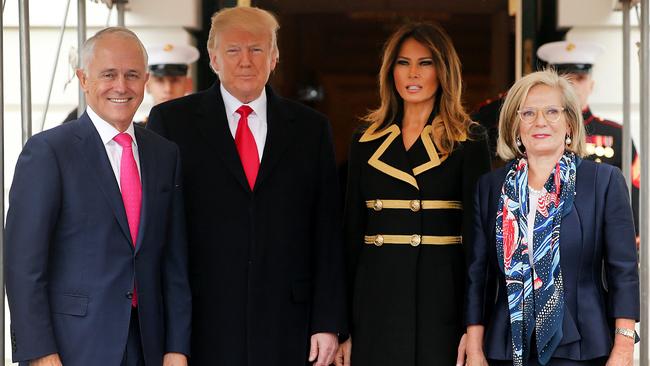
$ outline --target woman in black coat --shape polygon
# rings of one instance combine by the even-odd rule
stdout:
[[[471,218],[471,199],[477,177],[489,170],[489,154],[484,131],[471,121],[461,106],[461,66],[450,39],[441,28],[429,24],[408,24],[396,31],[386,43],[380,75],[381,106],[364,118],[370,126],[354,137],[350,153],[345,220],[352,308],[352,337],[340,347],[336,365],[348,365],[350,361],[353,366],[395,366],[451,365],[456,362],[458,344],[464,332],[462,316],[466,275],[463,246],[463,232]]]

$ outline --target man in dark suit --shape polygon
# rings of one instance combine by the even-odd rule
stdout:
[[[26,365],[125,365],[186,365],[189,352],[191,317],[191,295],[187,272],[187,257],[178,149],[175,145],[149,131],[133,126],[132,119],[142,100],[147,79],[145,50],[135,34],[124,28],[115,27],[102,30],[86,41],[82,51],[82,69],[76,71],[89,106],[80,119],[36,135],[28,141],[19,157],[10,194],[6,231],[6,287],[11,313],[11,338],[14,361]]]
[[[221,10],[213,16],[208,45],[211,65],[221,81],[205,91],[161,104],[153,108],[147,126],[178,144],[182,160],[190,261],[190,279],[193,295],[192,365],[298,366],[313,362],[319,366],[330,365],[337,346],[337,334],[346,332],[344,285],[336,171],[329,122],[324,116],[306,107],[279,97],[265,84],[278,59],[276,36],[278,23],[270,13],[257,8],[241,7]]]

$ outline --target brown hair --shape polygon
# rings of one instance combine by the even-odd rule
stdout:
[[[402,26],[389,37],[384,46],[381,69],[379,75],[379,83],[381,104],[379,108],[371,111],[361,119],[372,124],[379,124],[375,131],[383,130],[395,121],[403,107],[403,101],[396,89],[393,74],[394,65],[402,45],[406,39],[413,39],[423,45],[431,52],[435,69],[438,76],[439,86],[435,100],[439,100],[437,118],[441,121],[442,129],[432,129],[432,135],[436,130],[436,136],[432,136],[438,145],[439,154],[446,155],[453,150],[458,141],[462,141],[467,137],[469,126],[472,122],[462,106],[461,98],[462,86],[461,64],[450,38],[443,29],[436,25],[428,23],[410,23]]]
[[[562,97],[562,101],[567,124],[571,135],[571,144],[567,145],[566,149],[573,152],[578,156],[582,157],[586,156],[585,130],[579,101],[569,81],[552,70],[545,70],[529,74],[519,80],[510,88],[500,112],[498,130],[497,153],[502,159],[507,160],[524,157],[524,151],[515,143],[519,133],[520,118],[518,112],[527,97],[530,89],[538,85],[546,85],[559,91]]]

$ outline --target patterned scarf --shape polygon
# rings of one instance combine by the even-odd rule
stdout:
[[[496,242],[498,261],[505,275],[512,335],[513,357],[513,365],[518,366],[527,365],[533,331],[535,331],[539,363],[545,364],[549,361],[563,336],[562,327],[564,303],[562,274],[560,266],[560,227],[564,209],[572,206],[575,192],[576,164],[575,154],[566,151],[557,164],[544,186],[546,190],[539,199],[534,225],[533,240],[534,244],[533,267],[530,262],[528,251],[528,228],[527,217],[529,209],[528,167],[526,158],[511,162],[502,189],[496,221]]]

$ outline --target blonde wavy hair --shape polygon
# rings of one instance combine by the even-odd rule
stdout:
[[[369,112],[362,120],[371,124],[379,124],[375,131],[380,131],[389,126],[395,121],[403,107],[403,100],[396,90],[393,73],[395,63],[402,45],[408,39],[413,39],[428,49],[431,53],[439,84],[435,99],[438,104],[438,114],[435,119],[441,122],[441,128],[437,124],[432,130],[432,138],[437,144],[438,152],[444,156],[451,152],[459,141],[463,141],[468,135],[469,126],[473,123],[464,109],[461,101],[462,86],[461,63],[451,40],[445,31],[437,25],[429,23],[410,23],[402,26],[389,37],[384,46],[381,69],[379,75],[379,84],[381,104],[378,108]]]
[[[519,132],[520,120],[518,113],[532,88],[538,85],[545,85],[559,91],[562,98],[562,105],[572,142],[565,149],[573,152],[578,156],[583,158],[586,154],[585,129],[579,100],[567,78],[551,70],[544,70],[529,74],[516,82],[509,90],[499,115],[497,153],[502,159],[507,161],[512,159],[524,157],[525,153],[516,143]]]

